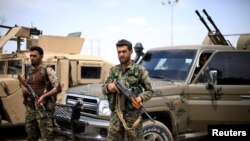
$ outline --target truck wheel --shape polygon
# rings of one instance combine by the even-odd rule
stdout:
[[[158,121],[154,121],[156,122],[154,124],[152,121],[148,120],[143,123],[143,131],[144,141],[173,141],[173,138],[170,131],[169,130],[165,125]]]

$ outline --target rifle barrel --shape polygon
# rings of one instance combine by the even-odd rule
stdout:
[[[145,115],[154,123],[155,123],[154,119],[150,116],[146,110],[146,109],[142,104],[142,110]]]

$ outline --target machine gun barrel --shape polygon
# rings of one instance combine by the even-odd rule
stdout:
[[[215,24],[212,19],[208,14],[205,9],[202,10],[203,12],[207,17],[207,18],[213,26],[217,32],[220,32],[218,28]]]
[[[211,17],[209,16],[205,9],[203,9],[203,13],[207,16],[207,18],[212,25],[215,29],[215,32],[214,32],[210,29],[205,21],[198,11],[199,10],[195,10],[196,14],[197,14],[204,25],[205,25],[209,32],[208,35],[213,44],[218,45],[229,45],[229,44],[221,33],[217,26],[215,24]]]
[[[218,33],[217,43],[220,44],[225,45],[229,45],[225,38],[224,37],[221,33],[217,26],[215,24],[211,17],[209,16],[205,9],[203,9],[203,13],[207,16],[207,18],[213,26],[215,28],[217,35]]]
[[[18,79],[24,87],[26,87],[29,93],[30,95],[31,93],[31,95],[36,102],[39,98],[30,85],[24,81],[24,80],[20,74],[18,74]],[[47,117],[49,117],[48,113],[45,111],[47,111],[44,105],[40,105],[41,110],[45,113]]]
[[[123,94],[128,98],[131,100],[131,99],[136,97],[136,95],[128,90],[128,89],[122,82],[118,80],[117,82],[116,80],[116,86],[122,94]],[[150,116],[146,110],[146,109],[142,104],[141,109],[146,116],[154,123],[155,123],[154,119]]]
[[[2,25],[0,25],[1,28],[6,28],[11,29],[13,27]]]
[[[211,31],[211,30],[207,24],[204,19],[200,14],[198,10],[195,10],[195,12],[199,17],[201,21],[205,26],[208,30],[210,33]]]

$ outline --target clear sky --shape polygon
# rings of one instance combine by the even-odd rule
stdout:
[[[179,0],[177,3],[172,0],[0,0],[0,24],[11,26],[17,25],[38,27],[37,28],[42,30],[44,35],[67,35],[68,33],[80,31],[86,40],[84,47],[83,54],[90,54],[99,55],[114,63],[118,63],[115,44],[118,40],[124,38],[130,40],[134,46],[136,42],[142,42],[145,51],[153,47],[163,46],[167,46],[171,45],[171,20],[173,23],[173,45],[197,44],[201,44],[204,38],[207,34],[207,30],[195,13],[195,10],[198,10],[207,22],[207,19],[201,10],[206,8],[206,10],[222,33],[227,34],[250,33],[250,0]],[[212,30],[214,29],[208,21],[208,24]],[[172,1],[172,5],[167,2]]]

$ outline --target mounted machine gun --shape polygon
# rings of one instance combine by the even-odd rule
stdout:
[[[208,29],[209,33],[208,31],[208,36],[214,45],[230,45],[231,47],[231,43],[225,39],[223,35],[222,35],[220,31],[213,21],[212,19],[208,14],[205,9],[203,9],[203,13],[207,16],[207,18],[211,24],[212,24],[215,29],[215,31],[212,31],[207,24],[204,19],[200,14],[198,10],[195,11],[195,12],[199,17],[201,21],[205,26]]]

